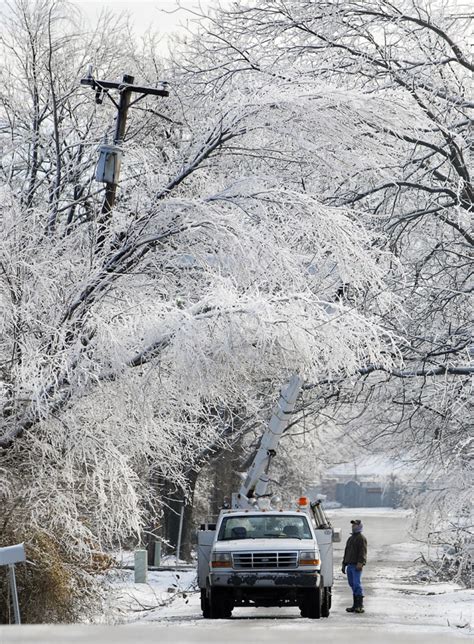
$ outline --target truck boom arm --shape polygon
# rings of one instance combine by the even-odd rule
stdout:
[[[250,499],[264,496],[267,491],[269,479],[268,470],[272,459],[275,455],[279,441],[289,422],[290,416],[294,409],[303,381],[299,375],[294,374],[281,391],[280,398],[275,406],[268,426],[263,435],[261,442],[251,466],[241,487],[238,494],[233,494],[232,503],[232,508],[244,508],[251,507]]]

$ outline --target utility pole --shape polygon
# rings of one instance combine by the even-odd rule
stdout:
[[[125,74],[120,82],[95,79],[92,74],[92,66],[89,66],[88,76],[80,80],[81,84],[91,86],[95,91],[95,100],[97,104],[101,104],[105,95],[115,106],[117,110],[113,145],[103,144],[100,149],[100,155],[96,173],[96,180],[105,184],[105,195],[98,226],[97,245],[99,249],[103,244],[105,239],[107,224],[110,217],[110,213],[115,203],[117,187],[119,180],[122,151],[121,146],[125,136],[126,124],[129,108],[148,95],[167,97],[169,94],[166,83],[162,82],[161,87],[153,87],[134,85],[134,76]],[[111,89],[119,92],[119,98],[118,102],[108,93]],[[138,94],[137,98],[132,101],[132,94]]]

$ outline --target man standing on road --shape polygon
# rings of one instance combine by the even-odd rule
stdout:
[[[353,592],[353,603],[352,607],[345,608],[347,612],[364,613],[363,600],[363,589],[361,584],[361,580],[363,568],[366,563],[367,553],[367,540],[362,533],[363,527],[361,520],[356,520],[351,520],[352,528],[352,534],[347,541],[342,566],[342,573],[347,575],[348,582]]]

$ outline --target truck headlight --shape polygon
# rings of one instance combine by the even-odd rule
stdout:
[[[220,567],[224,568],[232,567],[231,553],[225,553],[213,552],[211,560],[211,567],[214,568],[220,568]]]
[[[315,550],[309,551],[301,551],[299,558],[299,565],[302,566],[308,565],[309,566],[316,566],[320,564],[319,552]]]

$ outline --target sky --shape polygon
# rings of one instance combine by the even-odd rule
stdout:
[[[133,23],[137,32],[142,33],[150,27],[159,31],[165,36],[162,46],[166,48],[166,36],[177,31],[183,30],[183,26],[189,18],[184,11],[174,11],[177,6],[176,0],[70,0],[84,12],[88,19],[93,20],[104,9],[110,9],[118,13],[126,11],[130,14]],[[180,0],[181,6],[192,9],[201,6],[204,10],[212,4],[212,0]]]
[[[115,13],[127,12],[130,16],[132,23],[137,34],[142,34],[149,28],[163,35],[158,45],[162,50],[162,54],[166,55],[168,48],[167,38],[174,32],[184,33],[186,24],[193,18],[184,10],[177,10],[178,6],[177,0],[69,0],[70,3],[76,5],[84,15],[88,21],[93,22],[104,9],[111,10]],[[205,11],[214,4],[217,0],[179,0],[179,4],[186,9],[193,9]],[[2,14],[8,6],[4,0],[0,0],[0,23]],[[228,0],[220,0],[222,5]]]

